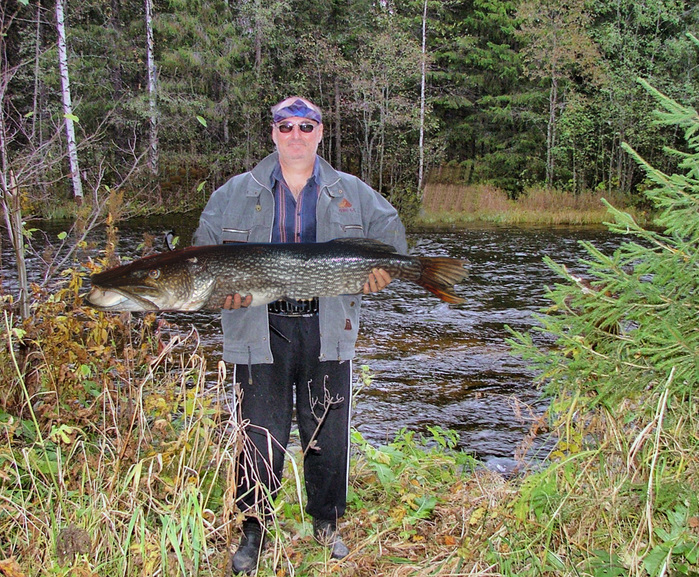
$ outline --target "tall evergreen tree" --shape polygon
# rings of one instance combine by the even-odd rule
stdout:
[[[463,176],[467,182],[487,180],[515,193],[544,175],[544,164],[537,162],[536,152],[541,145],[541,138],[529,110],[541,100],[540,92],[531,90],[530,84],[523,77],[516,35],[516,0],[455,0],[442,5],[442,10],[433,12],[432,28],[436,32],[431,44],[435,46],[433,70],[429,78],[434,91],[433,104],[435,113],[442,125],[442,132],[445,139],[446,159],[466,167]]]

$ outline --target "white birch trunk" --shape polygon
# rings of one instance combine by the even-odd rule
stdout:
[[[145,12],[147,36],[147,70],[149,99],[150,129],[148,164],[152,174],[157,176],[159,171],[159,154],[158,131],[157,106],[157,74],[154,55],[154,39],[152,22],[153,10],[153,5],[152,0],[145,0]]]
[[[423,16],[422,21],[422,49],[421,72],[421,85],[420,108],[419,145],[418,189],[419,196],[422,198],[424,173],[424,136],[426,89],[426,33],[427,11],[427,0],[424,0]]]
[[[337,76],[334,83],[335,101],[335,167],[338,171],[342,171],[342,156],[341,125],[341,102],[339,78]]]
[[[73,186],[73,192],[75,199],[82,202],[83,194],[78,158],[74,124],[74,116],[72,110],[72,105],[69,80],[64,13],[64,4],[65,0],[56,0],[56,15],[58,43],[59,66],[61,79],[63,106],[65,121],[69,161]]]

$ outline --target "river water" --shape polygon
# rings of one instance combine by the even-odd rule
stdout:
[[[451,256],[470,260],[470,276],[456,291],[467,300],[463,305],[448,305],[412,283],[395,281],[380,293],[364,299],[355,367],[366,365],[374,376],[370,386],[358,387],[352,425],[373,443],[390,442],[401,428],[428,434],[429,427],[438,426],[458,432],[458,447],[498,466],[511,467],[512,459],[528,433],[533,417],[542,413],[546,406],[533,383],[535,377],[521,360],[509,354],[505,324],[517,330],[526,330],[534,324],[533,314],[546,306],[545,287],[558,279],[541,261],[547,255],[577,271],[584,270],[578,260],[586,255],[578,241],[591,240],[603,252],[612,253],[621,240],[601,227],[506,227],[477,224],[464,229],[410,231],[409,236],[411,253],[428,256]],[[119,251],[123,256],[136,257],[145,231],[159,238],[175,226],[182,246],[188,246],[197,219],[178,219],[177,225],[162,220],[121,224]],[[193,324],[198,330],[211,368],[217,365],[221,339],[217,313],[166,314],[168,320],[186,328]],[[6,252],[8,243],[3,243],[3,278],[12,277],[11,256]],[[535,447],[545,447],[541,440]]]

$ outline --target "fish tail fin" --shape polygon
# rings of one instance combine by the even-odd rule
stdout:
[[[467,277],[468,273],[466,269],[467,261],[448,257],[418,257],[422,267],[422,272],[416,283],[431,292],[444,301],[453,304],[463,303],[465,300],[454,293],[454,285]]]

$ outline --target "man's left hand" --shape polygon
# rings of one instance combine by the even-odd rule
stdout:
[[[367,282],[363,288],[363,293],[366,294],[377,292],[383,289],[390,283],[392,279],[389,273],[382,269],[374,268],[370,274]]]

